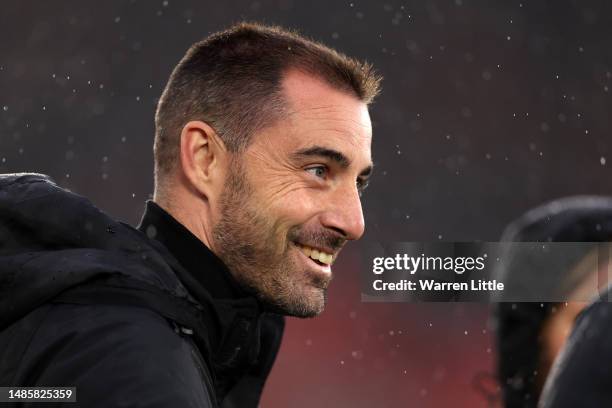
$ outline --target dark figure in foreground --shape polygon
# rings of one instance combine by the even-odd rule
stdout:
[[[77,386],[77,407],[256,407],[280,344],[285,316],[312,317],[324,310],[327,288],[332,278],[331,266],[346,241],[359,239],[365,230],[360,197],[371,171],[371,125],[367,106],[378,92],[379,80],[370,67],[283,29],[243,23],[193,45],[172,73],[156,111],[154,200],[148,202],[138,230],[111,219],[86,199],[61,188],[41,174],[0,175],[0,384],[4,386]]]
[[[564,347],[577,318],[586,306],[597,298],[597,292],[605,289],[607,279],[602,279],[600,268],[608,266],[608,260],[601,256],[612,248],[606,243],[612,239],[612,197],[579,196],[556,200],[529,211],[506,229],[501,241],[512,242],[554,242],[581,243],[577,245],[568,245],[562,256],[555,256],[555,268],[550,267],[550,259],[531,258],[526,250],[509,261],[507,268],[497,271],[507,284],[525,285],[526,290],[533,289],[530,283],[534,276],[552,290],[560,302],[497,302],[494,310],[497,342],[498,375],[502,390],[503,406],[507,408],[536,408],[545,383],[559,354]],[[608,406],[610,402],[597,405],[584,405],[587,395],[581,394],[578,401],[565,406],[572,407],[595,406]],[[584,381],[593,381],[593,376],[589,375]],[[574,393],[570,386],[567,392]]]
[[[584,309],[577,319],[573,329],[565,347],[554,365],[545,385],[538,407],[545,408],[594,407],[603,407],[612,406],[612,366],[609,362],[612,358],[612,302],[612,293],[609,287],[597,300]],[[601,273],[609,276],[610,265],[606,265]],[[605,228],[612,229],[612,224],[609,220]],[[611,250],[608,254],[608,264],[610,259]]]

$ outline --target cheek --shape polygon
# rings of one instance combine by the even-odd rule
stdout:
[[[275,214],[278,222],[286,228],[290,228],[294,226],[306,223],[310,219],[315,216],[319,209],[316,196],[311,190],[302,188],[295,190],[290,193],[271,201],[267,207]]]

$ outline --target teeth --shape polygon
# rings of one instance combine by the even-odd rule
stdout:
[[[331,254],[320,253],[319,260],[321,262],[325,264],[331,264],[332,256]]]
[[[333,255],[305,246],[299,246],[299,247],[303,253],[307,256],[311,258],[327,265],[331,264],[333,260]]]

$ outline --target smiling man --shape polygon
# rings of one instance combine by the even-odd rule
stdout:
[[[285,316],[311,317],[323,312],[334,263],[346,241],[360,239],[365,228],[360,197],[372,170],[369,104],[378,92],[380,79],[370,67],[282,28],[242,23],[193,45],[173,71],[155,112],[155,198],[148,202],[138,230],[113,220],[86,200],[55,185],[48,177],[34,174],[0,175],[0,310],[6,311],[0,317],[0,386],[76,387],[77,404],[88,407],[135,406],[160,407],[256,407],[280,344]]]
[[[181,136],[181,168],[171,176],[158,173],[158,184],[162,186],[156,193],[156,201],[185,225],[222,259],[238,282],[264,301],[277,306],[286,314],[303,317],[313,316],[323,311],[326,289],[332,277],[331,265],[346,241],[358,239],[365,229],[359,196],[372,169],[370,154],[371,126],[366,104],[349,93],[338,90],[324,80],[292,67],[281,75],[280,87],[285,103],[283,117],[256,134],[244,150],[236,153],[229,152],[213,127],[202,121],[191,121],[183,128]],[[163,177],[170,177],[172,181],[159,181]]]

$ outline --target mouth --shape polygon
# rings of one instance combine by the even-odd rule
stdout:
[[[336,257],[334,254],[326,252],[304,245],[294,242],[294,244],[298,249],[304,257],[309,264],[317,269],[327,275],[331,273],[331,265],[335,261]]]

